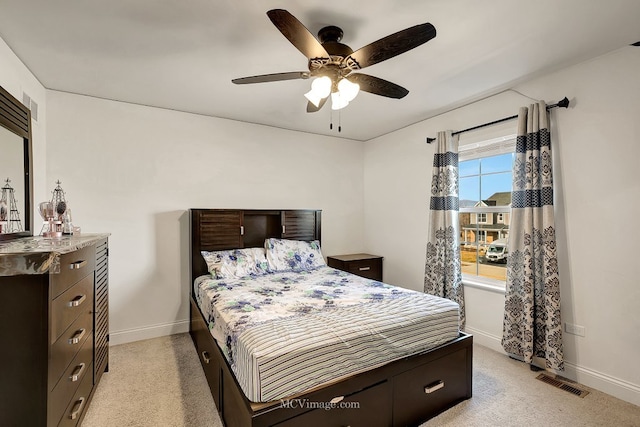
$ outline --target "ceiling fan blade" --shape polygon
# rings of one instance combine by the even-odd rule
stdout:
[[[238,78],[232,80],[233,83],[238,84],[243,84],[258,83],[278,81],[300,79],[307,79],[311,76],[309,72],[303,71],[305,72],[290,72],[269,74],[253,76]]]
[[[272,22],[289,41],[301,52],[309,59],[325,57],[329,58],[329,55],[320,43],[299,20],[287,11],[282,9],[274,9],[267,12],[268,16]]]
[[[408,90],[398,85],[380,78],[365,74],[357,73],[352,73],[347,76],[346,79],[353,83],[357,83],[360,86],[360,90],[374,94],[397,99],[402,98],[408,94]]]
[[[405,29],[378,40],[357,50],[345,59],[347,66],[353,69],[361,69],[394,57],[427,42],[436,36],[436,29],[431,23],[425,23]]]
[[[329,97],[325,97],[327,98],[322,98],[318,106],[316,107],[312,102],[308,102],[306,111],[309,113],[316,112],[320,110],[325,104]]]

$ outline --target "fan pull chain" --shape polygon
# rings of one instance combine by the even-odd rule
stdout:
[[[341,112],[342,111],[338,110],[338,131],[340,134],[341,130]],[[331,110],[330,121],[330,130],[333,130],[333,110]]]

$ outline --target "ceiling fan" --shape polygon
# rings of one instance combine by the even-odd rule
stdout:
[[[427,42],[436,36],[436,28],[430,23],[421,24],[400,31],[378,40],[355,51],[345,44],[340,43],[343,35],[343,30],[335,26],[324,27],[318,31],[318,41],[303,24],[285,9],[274,9],[267,12],[268,17],[280,31],[308,60],[308,71],[287,72],[238,78],[231,80],[236,84],[247,84],[299,79],[315,78],[312,84],[312,89],[305,96],[309,100],[307,104],[307,112],[317,112],[323,107],[330,95],[332,99],[332,109],[340,109],[347,105],[357,94],[359,90],[386,97],[400,99],[408,94],[408,90],[394,83],[366,74],[353,72],[397,56]]]

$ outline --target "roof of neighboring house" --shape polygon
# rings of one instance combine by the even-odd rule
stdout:
[[[459,206],[460,208],[475,207],[476,203],[476,201],[465,199],[460,199],[459,202]]]
[[[512,197],[511,198],[512,193],[510,192],[499,192],[495,193],[486,200],[482,201],[489,206],[506,206],[511,205]]]

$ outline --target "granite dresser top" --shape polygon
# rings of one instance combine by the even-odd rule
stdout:
[[[57,274],[60,270],[60,264],[59,259],[61,255],[81,249],[109,236],[109,233],[90,234],[84,233],[78,235],[64,236],[60,238],[46,238],[39,236],[21,238],[0,243],[0,276],[12,276],[24,274],[41,274],[47,272],[51,274]]]

